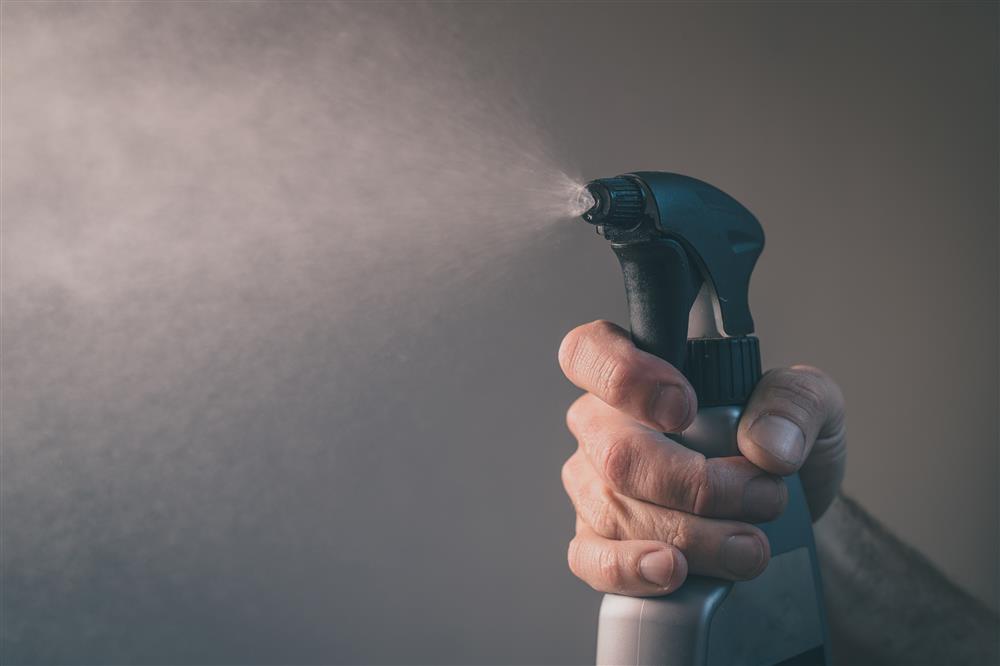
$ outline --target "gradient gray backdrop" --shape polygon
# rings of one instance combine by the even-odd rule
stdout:
[[[236,80],[262,64],[249,54],[268,53],[272,79],[297,75],[296,58],[312,53],[338,27],[319,4],[175,4],[165,20],[162,4],[9,3],[3,3],[4,204],[3,433],[3,662],[8,663],[584,663],[592,659],[598,595],[574,579],[564,565],[573,519],[559,482],[559,468],[574,446],[563,425],[563,411],[577,393],[560,375],[554,355],[565,330],[595,318],[625,319],[620,274],[610,250],[590,231],[570,225],[519,236],[516,250],[494,265],[480,253],[452,256],[453,266],[482,265],[472,279],[428,278],[405,297],[381,295],[406,288],[407,272],[361,259],[351,272],[373,271],[355,309],[324,310],[323,271],[289,273],[303,256],[322,264],[322,252],[271,256],[254,247],[223,246],[260,266],[236,281],[156,282],[114,303],[29,278],[32,261],[51,273],[74,260],[47,256],[40,219],[57,239],[80,232],[73,218],[98,208],[102,217],[152,187],[149,172],[218,159],[217,172],[157,203],[164,229],[200,215],[199,202],[224,200],[249,168],[233,153],[215,154],[210,137],[241,139],[252,131],[240,121],[207,125],[194,94],[169,140],[204,132],[206,145],[176,157],[157,152],[157,134],[112,137],[135,148],[106,180],[98,203],[73,182],[102,165],[73,162],[73,155],[101,153],[90,137],[41,146],[50,129],[36,124],[37,150],[17,139],[38,111],[70,89],[80,104],[53,118],[84,130],[123,81],[149,80],[180,96],[204,83],[223,60]],[[842,384],[850,406],[848,490],[966,589],[996,608],[998,547],[998,204],[997,3],[968,3],[571,4],[432,5],[425,14],[467,48],[467,80],[499,81],[546,133],[553,163],[585,178],[638,169],[674,170],[704,178],[730,192],[757,214],[769,238],[750,293],[767,366],[806,362],[825,368]],[[255,185],[323,179],[324,133],[315,133],[309,146],[288,147],[254,178],[254,206],[275,206],[288,219],[338,204]],[[269,110],[270,129],[306,125],[291,96]],[[105,29],[127,16],[132,29],[108,46]],[[325,93],[322,69],[307,76],[302,95]],[[391,181],[367,195],[391,197]],[[151,151],[167,161],[151,165],[142,160]],[[128,256],[127,245],[100,256]]]

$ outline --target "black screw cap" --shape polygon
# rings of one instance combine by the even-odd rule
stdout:
[[[687,353],[683,371],[696,391],[699,408],[704,407],[745,404],[761,376],[761,364],[759,342],[755,336],[740,336],[728,338],[692,339],[687,342]]]

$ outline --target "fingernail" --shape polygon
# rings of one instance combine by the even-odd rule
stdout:
[[[764,550],[760,541],[756,536],[748,535],[736,535],[728,538],[723,545],[723,563],[727,570],[737,578],[748,578],[756,574],[763,564]]]
[[[660,587],[669,587],[674,571],[674,561],[672,555],[667,551],[660,550],[648,553],[641,558],[639,564],[639,569],[642,576],[646,581]]]
[[[782,490],[777,478],[767,475],[761,475],[751,479],[745,486],[742,500],[744,513],[751,518],[763,519],[769,519],[777,514],[782,502]]]
[[[786,418],[774,415],[764,415],[756,420],[749,431],[750,438],[759,446],[783,462],[793,466],[801,464],[805,451],[805,441],[803,432],[796,424]]]
[[[654,404],[654,417],[660,428],[666,431],[673,431],[679,429],[687,420],[690,408],[686,391],[678,385],[666,385],[661,387]]]

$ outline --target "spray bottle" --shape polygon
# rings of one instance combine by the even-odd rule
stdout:
[[[637,172],[593,181],[586,186],[595,203],[581,216],[612,244],[624,274],[634,344],[682,369],[698,395],[699,410],[691,427],[672,438],[708,457],[739,455],[736,436],[741,411],[761,374],[760,352],[748,303],[749,277],[763,248],[764,238],[760,223],[744,206],[717,188],[690,177],[664,172]],[[769,538],[772,557],[767,569],[753,581],[734,582],[691,575],[679,589],[666,597],[636,598],[606,594],[600,610],[597,656],[599,666],[822,665],[830,663],[819,569],[808,508],[797,474],[785,478],[789,493],[787,509],[776,521],[759,525]]]

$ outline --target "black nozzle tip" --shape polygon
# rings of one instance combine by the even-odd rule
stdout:
[[[587,222],[593,224],[600,224],[599,220],[604,214],[606,203],[609,199],[605,194],[606,188],[599,185],[598,181],[593,181],[585,186],[588,193],[593,200],[593,204],[580,216]]]
[[[645,207],[644,194],[640,185],[631,178],[619,176],[618,177],[598,179],[587,184],[586,188],[594,200],[594,205],[581,215],[584,221],[596,225],[607,225],[625,229],[635,228],[642,219]]]

